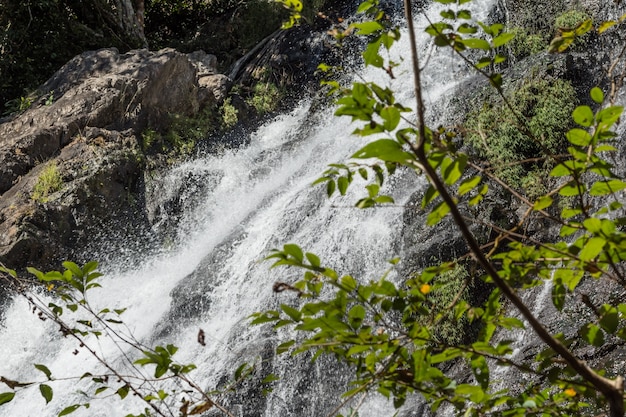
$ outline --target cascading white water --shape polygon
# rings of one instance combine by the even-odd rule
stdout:
[[[277,336],[260,327],[250,328],[248,317],[253,312],[275,307],[277,303],[289,301],[289,294],[272,294],[272,284],[279,280],[291,281],[296,271],[269,270],[269,263],[261,261],[271,249],[286,243],[296,243],[320,256],[324,264],[364,280],[377,277],[387,268],[386,260],[396,256],[403,211],[401,206],[421,183],[413,174],[401,172],[391,179],[384,190],[394,196],[398,206],[359,210],[352,205],[365,191],[357,179],[347,196],[326,200],[323,187],[311,188],[310,184],[324,171],[328,163],[345,161],[364,141],[348,135],[353,129],[348,120],[332,117],[332,108],[312,115],[306,99],[295,109],[272,120],[252,135],[249,145],[219,156],[202,156],[174,168],[162,182],[174,188],[160,191],[165,197],[192,173],[207,179],[211,185],[196,205],[181,217],[178,234],[185,237],[183,243],[142,262],[140,268],[126,269],[117,265],[101,265],[104,271],[112,271],[102,281],[104,288],[93,291],[91,303],[103,307],[129,307],[123,318],[136,337],[148,344],[173,343],[181,348],[176,355],[177,361],[195,363],[199,368],[190,375],[200,386],[214,388],[225,373],[229,374],[243,361],[253,361],[264,353],[268,345],[276,344]],[[32,367],[34,363],[46,364],[56,379],[83,374],[93,362],[92,358],[72,341],[61,338],[53,323],[41,321],[31,313],[25,300],[17,298],[6,313],[6,326],[0,330],[0,375],[21,381],[40,380],[43,375]],[[271,359],[273,371],[283,378],[263,402],[263,410],[246,410],[245,404],[229,403],[232,412],[244,416],[322,416],[340,402],[337,391],[324,392],[328,370],[320,363],[299,373],[293,362],[281,357]],[[59,399],[64,396],[81,401],[80,385],[72,380],[52,383],[56,398],[48,407],[35,388],[18,393],[14,401],[0,407],[1,417],[54,416],[67,404]],[[449,92],[467,71],[449,52],[434,51],[424,74],[427,103],[434,104]],[[381,84],[389,84],[398,94],[397,100],[410,107],[414,102],[408,65],[404,63],[395,71],[396,79],[390,81],[382,71],[367,69],[360,75]],[[136,401],[110,399],[91,401],[91,408],[76,410],[75,416],[121,416],[142,410]],[[374,396],[360,412],[361,417],[393,415],[391,404]],[[101,349],[106,360],[123,363],[116,346],[92,339],[92,346]],[[478,0],[471,3],[476,19],[485,20],[494,0]],[[407,55],[406,34],[393,51],[396,56]],[[197,344],[196,334],[201,327],[207,336],[207,346]],[[297,386],[302,378],[313,381],[304,394]],[[193,302],[190,313],[176,314],[185,302]],[[441,6],[430,6],[429,15],[435,19]],[[421,44],[425,54],[431,49],[425,34]],[[425,27],[425,20],[420,16],[417,27]],[[181,296],[173,302],[171,294],[177,292]],[[317,380],[310,375],[312,368],[319,375]]]

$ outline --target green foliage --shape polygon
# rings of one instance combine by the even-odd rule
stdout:
[[[468,115],[466,124],[469,134],[466,139],[479,157],[487,160],[495,170],[496,175],[508,184],[516,188],[535,189],[531,194],[539,192],[535,187],[541,180],[542,175],[538,171],[550,163],[550,157],[538,161],[533,159],[540,155],[554,155],[565,149],[564,135],[570,125],[569,117],[576,103],[576,93],[570,82],[564,80],[536,77],[522,82],[505,96],[513,108],[508,108],[501,99],[492,103],[486,102],[480,111]],[[530,159],[530,163],[521,164],[521,162]]]
[[[589,14],[583,10],[579,9],[571,9],[557,16],[555,20],[555,28],[559,30],[571,30],[575,28],[590,18]]]
[[[33,364],[34,368],[41,373],[41,379],[25,382],[15,381],[4,376],[0,380],[12,390],[0,394],[0,406],[20,397],[31,400],[37,390],[46,404],[60,411],[57,416],[69,415],[80,408],[90,408],[92,401],[123,401],[129,396],[142,399],[145,409],[136,416],[147,417],[152,415],[184,417],[201,414],[211,409],[218,409],[225,415],[233,417],[231,413],[213,399],[221,391],[212,391],[210,395],[191,378],[196,365],[177,362],[174,356],[179,348],[171,344],[163,346],[148,347],[134,337],[122,319],[126,308],[109,308],[95,309],[90,300],[91,292],[100,286],[101,275],[97,270],[97,262],[89,262],[83,266],[70,262],[63,262],[63,271],[43,272],[29,266],[28,271],[46,288],[32,289],[18,283],[18,273],[0,265],[0,277],[27,298],[35,313],[44,321],[51,320],[57,325],[64,337],[75,340],[78,350],[83,351],[95,358],[98,365],[89,365],[77,374],[57,378],[45,364]],[[55,397],[54,384],[70,379],[82,388],[80,399]],[[118,346],[126,359],[120,363],[108,360],[101,350],[101,340],[106,340]],[[243,364],[231,383],[226,389],[231,390],[254,371],[254,364]],[[44,290],[54,299],[49,302],[39,295]],[[154,376],[148,378],[142,368],[148,368]],[[181,406],[180,389],[185,393]],[[269,383],[275,379],[270,376],[266,378]]]
[[[548,43],[544,37],[540,34],[529,33],[528,29],[518,27],[510,28],[510,32],[514,34],[515,36],[509,44],[511,55],[518,59],[522,59],[528,56],[533,55],[546,50],[548,46]]]
[[[230,97],[227,97],[224,101],[220,107],[220,112],[222,119],[222,124],[224,128],[229,129],[235,126],[239,122],[238,110],[232,105],[232,101]]]
[[[375,389],[400,408],[411,393],[421,393],[435,412],[446,402],[461,416],[586,415],[591,408],[615,416],[624,416],[623,378],[605,378],[605,369],[593,369],[578,357],[578,349],[602,348],[626,340],[625,322],[626,304],[612,296],[592,301],[583,294],[582,305],[593,313],[581,318],[576,337],[550,332],[517,294],[527,288],[545,286],[557,311],[581,303],[578,286],[585,278],[626,286],[626,233],[621,190],[626,190],[626,182],[611,163],[616,135],[613,130],[624,108],[608,104],[603,91],[596,87],[590,93],[590,99],[602,107],[576,106],[575,91],[567,81],[544,77],[527,80],[504,92],[502,75],[491,71],[504,59],[495,52],[514,37],[510,32],[502,32],[502,25],[471,22],[471,14],[460,6],[471,0],[436,0],[451,7],[426,29],[438,46],[451,48],[488,80],[496,90],[495,99],[469,118],[466,139],[474,146],[475,155],[459,152],[454,133],[443,127],[432,131],[425,124],[417,49],[412,47],[418,122],[401,114],[413,111],[395,100],[393,91],[362,79],[346,88],[333,81],[325,82],[338,97],[336,115],[349,117],[358,125],[353,133],[362,139],[377,136],[355,152],[347,163],[333,163],[316,183],[324,183],[330,196],[337,190],[344,195],[356,175],[363,177],[369,198],[356,203],[360,207],[375,207],[380,184],[400,166],[426,176],[430,184],[423,197],[422,208],[431,210],[425,222],[432,225],[451,215],[469,246],[472,271],[479,271],[488,290],[480,303],[469,303],[460,282],[467,282],[467,274],[455,263],[444,263],[423,269],[405,280],[392,279],[388,271],[370,282],[324,265],[318,256],[290,243],[268,255],[274,266],[297,268],[304,272],[296,283],[276,283],[298,296],[298,302],[284,302],[279,309],[256,313],[252,323],[292,328],[292,337],[277,347],[277,352],[329,354],[350,365],[353,373],[345,404],[361,392]],[[509,231],[496,224],[481,224],[495,231],[491,241],[480,246],[468,225],[474,220],[459,209],[472,210],[489,191],[484,176],[501,183],[523,181],[526,197],[504,184],[513,202],[526,213]],[[366,0],[358,9],[371,19],[351,25],[354,33],[367,37],[363,61],[392,75],[393,64],[383,56],[381,47],[389,48],[397,37],[374,0]],[[535,357],[512,357],[512,341],[494,335],[505,330],[532,328],[546,348]],[[537,382],[504,389],[492,375],[495,366],[514,368]],[[549,242],[524,231],[533,217],[560,230]],[[463,338],[450,324],[456,321],[477,326],[479,333],[472,339]],[[555,194],[569,200],[556,217],[546,210],[553,204]],[[503,303],[503,297],[520,311],[522,322]],[[488,159],[492,166],[486,168],[474,156]],[[454,365],[454,376],[442,372]],[[405,10],[407,20],[412,21],[411,10]],[[392,269],[400,260],[391,260]],[[409,36],[415,36],[409,24]]]
[[[31,196],[32,199],[40,203],[44,203],[48,201],[50,195],[62,189],[63,185],[63,180],[56,164],[54,162],[47,165],[41,172],[33,189]]]
[[[33,96],[29,95],[30,96],[22,96],[18,98],[13,99],[6,102],[5,105],[6,110],[4,114],[8,114],[21,113],[30,108],[34,100]]]
[[[258,82],[252,87],[252,91],[250,97],[246,101],[249,105],[253,107],[259,115],[264,115],[275,111],[278,107],[282,98],[283,98],[285,93],[277,86],[271,82]]]
[[[193,116],[185,116],[177,114],[173,114],[169,116],[169,126],[166,131],[162,133],[150,128],[145,129],[141,134],[143,152],[149,152],[154,151],[161,152],[174,157],[185,157],[190,155],[193,151],[198,143],[204,141],[212,134],[218,131],[221,127],[224,121],[220,119],[220,111],[214,106],[209,106]]]
[[[589,37],[589,33],[592,28],[592,21],[590,17],[585,11],[578,9],[571,9],[556,17],[555,22],[555,29],[557,36],[551,41],[550,48],[550,52],[563,52],[568,48],[581,50],[586,47]]]
[[[425,321],[421,324],[432,326],[432,337],[436,345],[457,345],[470,340],[474,336],[472,327],[465,316],[455,317],[454,308],[457,303],[462,302],[472,305],[471,286],[470,277],[465,267],[459,264],[454,264],[449,271],[441,272],[434,281],[435,286],[426,293],[426,298],[432,305],[432,313],[431,322]]]

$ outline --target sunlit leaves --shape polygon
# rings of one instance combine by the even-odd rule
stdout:
[[[590,31],[593,28],[592,19],[585,19],[574,28],[560,28],[560,34],[554,37],[549,46],[548,51],[554,53],[561,53],[567,50],[576,40]]]
[[[303,8],[303,3],[299,0],[274,0],[278,3],[283,5],[289,12],[289,16],[287,21],[283,22],[282,27],[284,29],[288,29],[298,24],[302,17],[301,13]]]
[[[593,112],[589,106],[578,106],[572,114],[573,121],[584,127],[589,127],[593,124],[594,120],[594,116]]]
[[[404,150],[402,146],[396,141],[389,139],[380,139],[365,146],[350,157],[362,159],[367,158],[377,158],[384,161],[391,162],[403,163],[403,164],[415,159],[415,156]]]
[[[616,179],[604,181],[599,181],[594,183],[588,193],[593,196],[599,196],[611,194],[615,193],[624,189],[626,189],[626,182]]]
[[[579,334],[583,340],[594,346],[598,347],[602,346],[605,342],[604,334],[600,327],[592,323],[588,323],[579,329]]]

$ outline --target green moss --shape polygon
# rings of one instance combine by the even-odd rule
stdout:
[[[477,155],[489,162],[497,175],[508,184],[517,189],[536,192],[537,177],[525,179],[526,175],[545,175],[550,159],[534,160],[546,156],[546,152],[553,154],[560,152],[566,144],[565,133],[571,125],[570,115],[576,105],[576,92],[569,81],[536,77],[525,81],[507,93],[507,98],[521,119],[526,121],[524,126],[509,108],[499,99],[489,103],[484,103],[480,111],[469,114],[466,125],[468,131],[467,140]],[[531,159],[531,162],[521,162]],[[531,132],[529,136],[526,129]]]
[[[508,45],[513,56],[519,59],[542,52],[547,49],[548,43],[541,34],[534,34],[523,28],[515,27],[508,30],[513,34],[514,32],[515,36]]]
[[[589,14],[583,10],[579,9],[571,9],[557,16],[555,20],[555,29],[568,29],[570,30],[576,28],[580,24],[590,18]]]
[[[452,345],[463,343],[469,336],[469,324],[465,317],[458,319],[455,317],[453,308],[451,308],[455,300],[460,300],[469,301],[470,293],[466,282],[469,278],[469,274],[465,268],[461,265],[457,264],[453,269],[442,274],[436,278],[434,289],[428,294],[428,298],[435,307],[435,313],[440,316],[434,329],[433,337],[436,342]],[[463,290],[459,298],[459,291]]]
[[[557,35],[561,32],[574,29],[582,23],[592,18],[588,13],[580,9],[571,9],[557,16],[555,20],[555,32]],[[576,37],[574,41],[569,48],[569,50],[578,51],[582,50],[587,47],[590,37],[590,33],[585,33],[584,35]]]
[[[51,163],[44,168],[38,178],[37,182],[34,187],[31,196],[32,200],[42,203],[44,203],[48,201],[50,195],[62,189],[63,185],[63,181],[58,169],[56,163]]]

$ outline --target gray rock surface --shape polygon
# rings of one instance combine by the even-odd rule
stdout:
[[[137,50],[121,55],[115,48],[84,52],[70,61],[39,89],[41,96],[26,112],[1,121],[0,127],[0,261],[9,267],[19,269],[27,265],[58,268],[60,261],[83,250],[99,236],[113,233],[113,227],[120,234],[150,232],[143,197],[145,161],[140,138],[141,132],[148,128],[159,130],[167,128],[169,114],[192,116],[205,106],[216,103],[216,97],[224,98],[228,82],[223,75],[217,74],[215,58],[201,51],[186,55],[171,49],[156,52]],[[35,201],[32,197],[33,189],[42,171],[52,163],[56,164],[63,181],[62,189],[50,195],[46,201]]]

